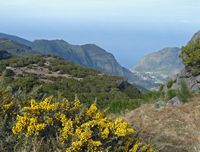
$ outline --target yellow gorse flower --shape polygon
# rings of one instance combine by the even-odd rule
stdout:
[[[92,104],[86,112],[86,115],[89,116],[94,116],[93,113],[94,115],[97,111],[97,107],[95,103],[93,104]]]
[[[121,140],[125,152],[136,152],[141,146],[144,152],[153,152],[152,148],[149,146],[140,145],[136,143],[139,139],[134,136],[136,131],[126,122],[119,118],[114,119],[104,116],[106,115],[98,110],[96,103],[92,104],[89,108],[84,108],[81,103],[77,98],[74,102],[70,102],[66,99],[60,102],[53,101],[52,97],[49,97],[40,102],[36,102],[35,100],[31,100],[28,106],[22,108],[20,115],[17,115],[16,122],[12,129],[13,134],[29,137],[35,136],[39,137],[42,136],[49,137],[47,136],[53,137],[58,136],[58,141],[66,148],[66,152],[77,152],[82,151],[95,152],[108,151],[108,149],[117,147],[119,145],[111,145],[117,143],[117,140]],[[44,132],[49,129],[54,130],[51,132]]]
[[[110,132],[108,128],[106,128],[101,132],[101,136],[103,140],[104,139],[108,138]]]
[[[124,121],[120,118],[117,118],[114,123],[115,129],[115,134],[118,136],[124,136],[134,133],[134,129],[130,128],[131,127],[127,124],[129,123],[123,122]]]
[[[140,146],[136,143],[133,147],[134,148],[130,149],[130,151],[128,152],[137,152],[139,147]]]
[[[45,123],[52,125],[53,125],[53,118],[52,118],[48,116],[45,118]]]
[[[10,103],[4,104],[3,107],[7,110],[11,107],[13,103],[11,101]]]
[[[24,129],[28,130],[26,132],[26,136],[30,136],[34,134],[38,134],[41,130],[45,128],[46,125],[43,123],[38,123],[37,117],[35,118],[29,118],[21,116],[18,115],[17,118],[18,122],[14,125],[16,126],[13,126],[12,131],[14,134],[17,134],[23,131],[23,129]]]

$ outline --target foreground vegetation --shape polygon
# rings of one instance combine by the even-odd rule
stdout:
[[[129,126],[126,122],[119,118],[114,119],[104,116],[106,115],[97,109],[96,103],[94,103],[88,107],[82,104],[77,98],[72,102],[71,102],[64,98],[63,99],[59,99],[51,97],[46,98],[40,102],[34,100],[26,101],[16,96],[12,96],[7,92],[0,91],[0,98],[0,151],[65,151],[69,152],[86,151],[116,151],[144,152],[152,152],[153,150],[151,146],[143,143],[137,131]]]

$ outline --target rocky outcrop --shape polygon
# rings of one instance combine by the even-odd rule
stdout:
[[[190,73],[185,67],[180,73],[176,75],[175,82],[172,86],[172,89],[176,89],[175,90],[179,89],[181,85],[181,81],[185,81],[189,89],[193,91],[199,91],[200,87],[200,75],[195,76]]]
[[[199,31],[195,33],[190,41],[191,42],[195,42],[199,37],[200,39],[200,31]]]
[[[163,100],[161,100],[157,101],[154,105],[155,108],[158,109],[164,108],[168,106],[179,106],[183,104],[183,103],[179,97],[176,96],[171,99],[167,101]]]
[[[182,103],[182,102],[177,96],[173,98],[168,101],[167,104],[169,106],[175,106],[183,104]]]

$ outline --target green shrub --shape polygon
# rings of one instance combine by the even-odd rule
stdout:
[[[3,73],[2,75],[5,77],[9,77],[15,75],[15,73],[10,69],[6,69]]]
[[[6,68],[6,66],[4,65],[0,65],[0,75],[2,75]]]
[[[174,80],[169,80],[167,83],[167,87],[169,90],[172,86],[174,82]]]
[[[176,90],[172,89],[169,89],[167,92],[167,100],[169,100],[176,96],[177,96],[177,94]]]
[[[183,78],[181,81],[181,85],[179,90],[178,91],[178,95],[183,102],[187,102],[190,97],[191,99],[192,94],[186,83],[186,82]]]
[[[164,88],[164,85],[162,83],[159,88],[159,91],[162,92]]]
[[[119,113],[123,112],[127,110],[131,110],[136,108],[140,106],[141,102],[141,100],[137,99],[133,99],[129,100],[122,100],[124,101],[120,100],[113,100],[108,102],[110,103],[106,106],[107,108],[107,112],[112,113]]]
[[[150,103],[154,102],[159,99],[163,97],[163,92],[159,91],[152,91],[148,92],[142,95],[141,99],[142,99],[144,103]]]

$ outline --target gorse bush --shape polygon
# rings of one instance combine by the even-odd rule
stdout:
[[[84,152],[110,151],[112,152],[116,151],[131,152],[152,152],[153,150],[150,145],[147,145],[143,143],[136,130],[130,126],[120,118],[113,119],[105,116],[105,114],[99,111],[95,103],[86,108],[76,97],[75,102],[69,102],[66,98],[58,102],[58,100],[51,97],[45,98],[43,101],[39,102],[32,100],[28,102],[23,102],[9,98],[4,98],[2,93],[0,96],[0,103],[1,111],[0,115],[1,125],[0,132],[4,132],[5,135],[9,135],[9,140],[5,140],[6,136],[0,136],[0,141],[6,142],[8,143],[1,143],[0,148],[3,147],[0,151],[5,151],[6,144],[11,147],[6,151],[34,151],[51,151]]]
[[[13,151],[14,149],[14,147],[17,143],[17,139],[12,132],[11,129],[14,123],[16,117],[20,110],[20,106],[23,106],[23,102],[22,102],[16,98],[12,97],[11,97],[10,93],[4,91],[0,91],[0,151]]]

